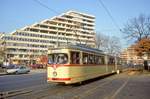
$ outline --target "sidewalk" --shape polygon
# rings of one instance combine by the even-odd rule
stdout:
[[[0,72],[0,76],[7,75],[7,73],[5,72]]]
[[[47,71],[47,69],[31,69],[30,72],[35,73],[43,73]]]
[[[0,68],[0,76],[5,75],[7,74],[4,69]]]

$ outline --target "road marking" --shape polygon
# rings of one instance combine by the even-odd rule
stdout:
[[[2,94],[2,97],[0,97],[0,99],[2,98],[5,97],[3,98],[11,97],[23,94],[31,93],[32,92],[36,89],[40,90],[37,88],[44,88],[50,86],[46,84],[47,85],[38,85],[30,87],[19,89],[9,91],[5,91],[1,93],[0,94]]]
[[[126,85],[128,83],[129,79],[129,76],[128,78],[120,88],[116,91],[115,92],[109,99],[115,99],[115,98]]]
[[[33,90],[29,90],[25,91],[21,91],[15,92],[10,93],[6,92],[1,93],[0,99],[4,99],[10,97],[16,96],[22,94],[31,93],[32,91]]]
[[[114,77],[112,78],[106,78],[111,80],[110,81],[106,81],[99,86],[97,86],[91,89],[86,91],[80,95],[76,95],[71,99],[79,99],[83,98],[91,93],[95,92],[93,91],[95,90],[109,83],[110,83],[115,79],[117,78]]]

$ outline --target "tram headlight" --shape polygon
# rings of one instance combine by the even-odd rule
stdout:
[[[57,72],[55,70],[53,73],[54,78],[55,77],[57,76]]]

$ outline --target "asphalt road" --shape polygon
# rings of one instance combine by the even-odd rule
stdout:
[[[46,70],[34,70],[29,73],[27,74],[20,74],[16,75],[14,74],[10,75],[6,75],[0,76],[0,92],[4,92],[8,91],[17,90],[24,88],[26,88],[38,85],[42,85],[47,84],[46,79]]]
[[[13,82],[14,87],[15,89],[15,86],[19,87],[20,86],[28,86],[27,89],[31,89],[33,90],[28,90],[29,92],[21,94],[11,97],[8,98],[13,99],[149,99],[150,95],[150,73],[144,73],[132,71],[133,72],[128,72],[117,75],[113,75],[105,78],[101,78],[89,81],[84,82],[82,85],[60,85],[52,83],[48,84],[43,80],[47,79],[45,78],[46,74],[44,73],[35,74],[31,75],[26,75],[10,76],[12,77],[8,76],[4,79],[7,81],[10,77],[10,81]],[[18,82],[15,79],[19,80],[20,83],[24,83],[22,85],[14,85]],[[25,80],[21,81],[18,79],[26,79],[28,78],[30,80]],[[32,86],[37,86],[39,83],[39,87],[34,87]],[[0,86],[1,88],[1,84]]]

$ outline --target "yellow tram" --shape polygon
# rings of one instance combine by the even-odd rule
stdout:
[[[52,82],[70,84],[80,82],[90,79],[115,72],[116,72],[116,68],[114,60],[114,57],[104,54],[101,50],[90,48],[79,45],[68,45],[66,46],[62,46],[55,48],[49,49],[48,55],[48,59],[47,76],[47,82]]]

